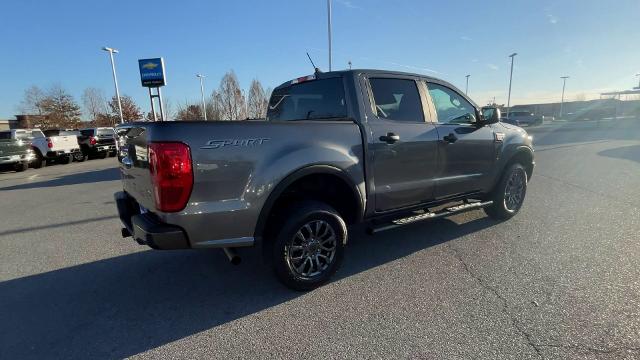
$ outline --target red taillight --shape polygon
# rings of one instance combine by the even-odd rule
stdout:
[[[96,145],[97,143],[97,141],[95,137],[91,136],[89,139],[90,145]]]
[[[47,143],[47,147],[49,148],[52,148],[53,146],[53,144],[50,138],[48,138],[46,139]]]
[[[148,147],[149,155],[149,166],[154,193],[156,207],[159,211],[166,212],[176,212],[185,208],[189,199],[192,190],[193,182],[193,175],[191,161],[190,148],[185,143],[171,142],[159,142],[157,143],[150,143]]]

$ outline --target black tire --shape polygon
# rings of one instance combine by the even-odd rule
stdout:
[[[27,162],[22,162],[17,164],[16,164],[14,168],[16,172],[22,172],[27,170],[29,166],[29,163]]]
[[[116,151],[113,151],[108,153],[108,157],[115,157],[117,153]]]
[[[525,168],[520,163],[515,163],[508,166],[489,198],[493,203],[491,206],[484,208],[485,213],[492,218],[499,220],[506,220],[516,215],[519,211],[524,201],[527,187],[527,176]]]
[[[101,159],[105,159],[107,157],[107,153],[106,151],[104,152],[98,153],[97,158]]]
[[[42,155],[39,150],[34,150],[36,155],[35,158],[32,163],[32,167],[37,169],[40,168],[45,167],[47,164],[46,160]]]
[[[87,160],[88,158],[89,157],[82,152],[75,152],[73,156],[73,160],[77,162],[83,162]]]
[[[285,211],[281,225],[274,239],[272,253],[274,270],[277,277],[284,285],[294,290],[301,291],[312,290],[326,283],[335,273],[341,265],[344,255],[344,249],[347,238],[347,226],[336,210],[324,203],[316,201],[305,201],[296,204]],[[309,240],[303,241],[305,237]],[[307,231],[312,228],[312,232]],[[317,271],[313,272],[314,267]]]
[[[59,158],[59,162],[63,164],[71,164],[73,162],[74,156],[72,155],[66,155],[68,156],[61,157]]]

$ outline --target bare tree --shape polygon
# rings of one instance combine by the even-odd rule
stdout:
[[[123,119],[126,121],[134,121],[142,119],[144,115],[141,110],[133,100],[130,96],[122,95],[120,98],[121,102]],[[118,104],[116,96],[113,96],[108,104],[110,109],[110,114],[113,119],[114,126],[119,120],[119,111]]]
[[[107,102],[104,93],[101,89],[89,87],[84,90],[82,96],[82,100],[84,107],[85,112],[91,122],[97,120],[100,115],[108,114],[107,107]]]
[[[60,128],[70,128],[77,127],[79,124],[81,113],[81,109],[70,94],[60,85],[53,85],[47,92],[44,98],[39,102],[42,114],[46,116],[46,120],[43,120],[44,123],[40,124],[42,128],[49,128],[53,127]]]
[[[201,105],[197,104],[191,104],[185,103],[184,106],[179,106],[178,111],[176,116],[176,120],[188,121],[192,121],[203,120],[203,116],[202,109]]]
[[[266,95],[264,90],[260,82],[256,79],[254,79],[251,84],[248,97],[247,106],[247,116],[250,118],[255,119],[264,118],[266,115],[267,103]]]
[[[235,73],[232,71],[227,72],[221,81],[218,93],[221,103],[221,120],[240,120],[246,118],[245,98],[240,87]]]
[[[39,115],[43,115],[42,102],[45,97],[45,93],[37,86],[34,85],[29,88],[25,90],[23,99],[18,107],[17,107],[20,112],[24,114]]]

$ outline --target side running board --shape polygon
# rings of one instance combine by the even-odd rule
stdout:
[[[476,209],[484,208],[493,204],[493,201],[487,201],[485,202],[471,202],[446,208],[435,212],[431,212],[426,209],[424,213],[422,213],[406,217],[392,220],[390,222],[377,225],[373,225],[366,230],[371,235],[379,232],[396,228],[409,224],[425,220],[430,220],[449,216],[465,212]]]

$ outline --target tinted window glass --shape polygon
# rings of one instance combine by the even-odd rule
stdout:
[[[115,133],[113,129],[106,128],[104,129],[97,129],[97,135],[115,135]]]
[[[285,121],[298,120],[321,119],[344,118],[347,114],[342,77],[321,80],[312,80],[282,88],[274,90],[268,106],[267,116],[267,120],[274,121]]]
[[[84,129],[80,131],[80,132],[82,136],[93,136],[94,134],[94,129]]]
[[[424,117],[422,105],[417,87],[415,81],[411,80],[397,79],[371,78],[370,82],[375,104],[375,112],[378,117],[391,120],[410,122],[424,122]]]
[[[44,130],[43,132],[46,137],[58,136],[60,132],[60,130],[54,129],[50,130]]]
[[[453,124],[474,123],[475,121],[475,107],[465,99],[458,93],[451,89],[437,84],[429,83],[428,86],[430,94],[436,110],[439,123],[449,123]]]
[[[0,140],[4,140],[11,139],[11,133],[9,132],[0,132]]]

